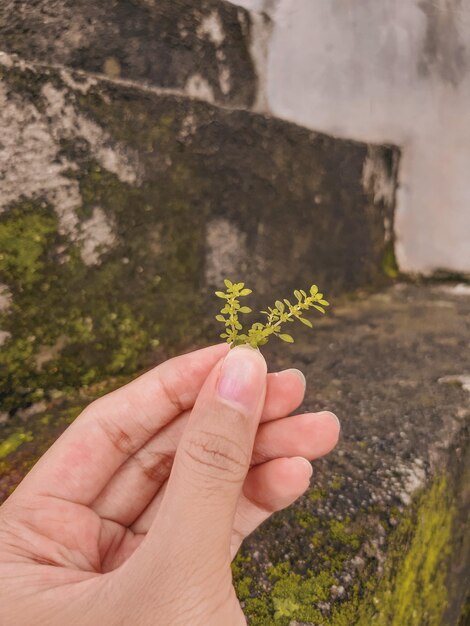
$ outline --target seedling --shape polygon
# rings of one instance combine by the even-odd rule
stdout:
[[[312,307],[324,315],[325,307],[329,305],[316,285],[312,285],[308,294],[303,290],[294,290],[296,301],[293,305],[288,299],[276,300],[274,307],[270,307],[265,311],[260,311],[266,318],[265,322],[254,322],[246,332],[239,319],[239,315],[251,313],[253,309],[241,305],[239,299],[252,293],[252,290],[245,287],[245,282],[233,283],[229,280],[225,279],[226,292],[216,291],[216,296],[224,300],[224,305],[215,319],[224,324],[225,329],[221,336],[233,347],[238,345],[247,344],[255,348],[266,344],[271,336],[275,336],[284,341],[290,343],[294,342],[293,336],[282,331],[282,325],[297,320],[309,327],[313,326],[309,319],[304,317],[304,312]]]

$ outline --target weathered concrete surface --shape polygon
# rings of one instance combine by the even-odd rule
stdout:
[[[460,385],[438,380],[469,373],[468,349],[470,297],[450,287],[398,285],[376,294],[335,299],[331,313],[316,324],[316,331],[296,332],[296,345],[268,344],[266,352],[270,369],[295,366],[305,371],[309,386],[304,409],[332,408],[342,419],[342,438],[336,452],[315,464],[311,490],[295,506],[276,516],[249,539],[234,567],[237,590],[253,626],[353,626],[456,626],[470,580],[470,536],[468,525],[470,506],[470,458],[469,453],[470,393]],[[104,387],[85,390],[81,396],[50,402],[46,411],[26,421],[12,420],[2,429],[12,451],[0,464],[0,494],[4,498],[32,463],[90,399],[105,391]],[[120,381],[114,380],[107,384],[115,387]]]
[[[1,54],[0,137],[0,330],[1,410],[11,412],[56,393],[142,366],[152,345],[186,347],[198,337],[211,314],[208,295],[226,274],[250,281],[261,296],[318,282],[329,294],[384,282],[383,263],[391,270],[389,233],[393,212],[398,153],[394,148],[371,146],[327,137],[274,119],[241,111],[229,111],[200,102],[63,69],[49,69]]]
[[[192,0],[114,0],[103,3],[89,0],[5,0],[0,5],[0,48],[28,59],[60,64],[88,71],[145,82],[159,87],[185,92],[189,95],[229,105],[251,106],[255,98],[256,78],[249,50],[250,22],[245,11],[220,0],[205,0],[196,3]]]
[[[312,409],[332,408],[342,419],[342,440],[337,450],[326,460],[315,464],[313,490],[294,507],[264,527],[246,546],[245,554],[251,560],[240,562],[240,586],[254,615],[264,613],[253,597],[261,596],[276,624],[307,624],[412,626],[456,624],[470,581],[470,458],[469,453],[470,395],[458,382],[437,382],[447,375],[469,374],[468,350],[470,298],[449,287],[420,287],[397,285],[392,289],[367,297],[337,302],[332,312],[320,324],[315,337],[293,346],[291,352],[276,345],[269,355],[273,368],[295,365],[307,373],[308,389],[305,407]],[[270,624],[270,616],[253,620],[253,624]],[[252,583],[242,582],[245,576],[254,578]]]
[[[354,5],[348,0],[321,2],[305,0],[234,0],[234,4],[252,9],[252,52],[257,65],[259,89],[264,92],[256,98],[264,111],[316,130],[368,142],[389,142],[401,146],[403,153],[397,202],[396,247],[400,270],[407,272],[432,273],[439,269],[470,274],[470,184],[468,175],[470,161],[470,0],[383,0],[362,0]]]

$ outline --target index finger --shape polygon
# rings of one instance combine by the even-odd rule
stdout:
[[[168,360],[121,388],[93,402],[70,426],[39,461],[17,489],[18,494],[33,490],[36,494],[56,497],[87,505],[95,499],[121,465],[163,427],[185,410],[191,408],[205,380],[212,369],[228,350],[228,344],[219,344]]]

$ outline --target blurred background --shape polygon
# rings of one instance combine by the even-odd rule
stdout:
[[[332,303],[332,311],[309,332],[298,331],[293,348],[267,347],[270,369],[294,366],[305,371],[309,385],[306,407],[334,409],[343,421],[343,440],[329,460],[316,463],[311,492],[252,536],[233,567],[238,593],[253,626],[306,624],[422,626],[470,624],[469,439],[470,401],[470,0],[362,0],[358,2],[313,0],[105,0],[1,0],[0,9],[0,495],[3,500],[40,455],[88,402],[172,354],[217,341],[215,290],[226,276],[254,288],[253,305],[262,305],[316,282]]]

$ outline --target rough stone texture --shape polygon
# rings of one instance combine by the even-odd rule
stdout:
[[[186,92],[190,95],[230,105],[250,106],[255,99],[256,79],[249,49],[250,22],[245,11],[219,0],[206,0],[196,3],[190,0],[114,0],[103,3],[86,0],[6,0],[0,4],[0,43],[2,50],[19,54],[24,58],[62,65],[97,73],[104,73],[113,78],[123,78],[146,82],[159,87]]]
[[[394,148],[369,146],[320,135],[277,120],[243,111],[226,110],[192,100],[58,69],[49,69],[2,54],[1,58],[0,167],[3,194],[0,198],[0,237],[1,327],[3,346],[0,356],[2,409],[12,411],[51,394],[51,389],[73,388],[122,371],[134,371],[159,339],[165,348],[188,346],[198,335],[215,308],[208,294],[224,276],[242,277],[263,296],[286,293],[315,279],[329,294],[383,282],[382,262],[387,259],[389,231],[392,218],[398,153]]]
[[[249,539],[234,566],[237,590],[253,626],[373,626],[456,626],[470,581],[470,536],[467,529],[470,510],[470,458],[469,453],[470,393],[453,380],[469,373],[468,352],[470,297],[451,287],[396,285],[374,295],[358,294],[353,298],[337,298],[329,315],[316,324],[316,331],[297,332],[298,342],[287,349],[283,344],[268,344],[266,352],[270,369],[295,366],[305,371],[309,388],[303,408],[313,410],[329,407],[342,419],[342,438],[337,450],[326,459],[315,463],[311,489],[296,505],[276,516]],[[80,396],[50,401],[46,410],[22,423],[17,417],[2,427],[5,441],[0,450],[0,493],[4,498],[34,461],[89,400],[107,390],[104,385],[84,390]],[[111,388],[123,381],[113,380],[106,385]]]
[[[470,583],[470,538],[468,523],[470,508],[470,458],[469,454],[470,396],[460,378],[469,374],[468,350],[470,297],[447,287],[415,287],[400,285],[372,296],[337,303],[332,315],[321,321],[314,340],[287,351],[272,346],[269,354],[272,367],[288,367],[294,364],[307,374],[308,390],[305,406],[314,409],[330,408],[342,418],[342,440],[336,452],[316,466],[313,490],[294,507],[266,525],[246,546],[245,553],[251,560],[240,560],[240,585],[245,593],[244,576],[253,577],[253,583],[248,585],[247,604],[257,616],[258,607],[251,596],[261,595],[281,625],[294,618],[307,623],[409,626],[456,624]],[[317,598],[305,608],[304,603],[307,596]],[[304,582],[295,579],[295,573],[302,574]],[[253,624],[271,623],[263,618]],[[264,573],[258,584],[260,568]]]

